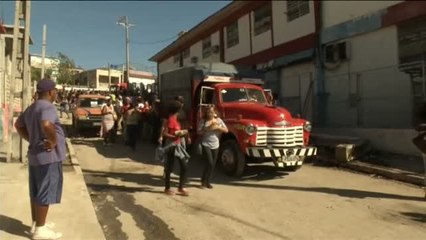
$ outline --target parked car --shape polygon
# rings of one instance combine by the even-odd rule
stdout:
[[[77,100],[76,105],[72,112],[72,119],[73,127],[78,133],[81,129],[96,128],[101,128],[102,118],[101,108],[107,99],[105,96],[99,95],[80,95]]]

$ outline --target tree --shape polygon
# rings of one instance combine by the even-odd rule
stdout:
[[[37,81],[41,79],[41,68],[31,67],[31,80],[33,81]],[[45,75],[53,76],[52,75],[53,70],[49,68],[47,69],[45,69]]]
[[[77,67],[76,66],[73,60],[71,59],[66,55],[60,52],[58,52],[58,57],[57,57],[59,61],[58,67],[58,71],[57,82],[61,84],[74,84],[74,80],[76,79],[76,74],[73,70]]]

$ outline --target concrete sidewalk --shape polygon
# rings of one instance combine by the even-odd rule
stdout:
[[[49,212],[47,221],[56,223],[55,230],[63,233],[62,239],[76,240],[77,239],[88,239],[92,240],[105,239],[104,234],[100,226],[82,175],[74,171],[70,164],[64,161],[64,185],[63,190],[62,203],[58,205],[52,205]],[[24,232],[28,232],[31,224],[28,183],[28,173],[27,166],[21,163],[1,163],[0,164],[0,239],[27,239],[31,237]]]

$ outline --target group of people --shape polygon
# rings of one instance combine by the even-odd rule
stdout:
[[[164,192],[169,195],[179,194],[188,197],[189,193],[185,187],[187,167],[188,160],[190,157],[186,150],[187,144],[191,144],[190,129],[182,129],[182,121],[179,115],[182,115],[183,103],[182,97],[178,96],[169,103],[166,117],[163,120],[160,136],[158,140],[165,152],[164,167],[164,175],[165,185]],[[224,122],[219,118],[213,105],[206,107],[203,116],[198,123],[197,132],[198,140],[196,145],[200,145],[205,163],[205,167],[200,179],[200,188],[214,188],[211,184],[213,171],[217,160],[220,143],[220,134],[229,132]],[[176,160],[180,164],[179,182],[177,192],[171,190],[170,177]]]
[[[105,104],[101,106],[102,117],[102,124],[100,133],[104,140],[104,145],[109,145],[116,140],[115,139],[117,132],[121,132],[127,145],[135,152],[137,140],[143,138],[143,137],[148,138],[155,144],[158,137],[158,134],[160,122],[160,118],[158,109],[159,107],[159,100],[155,100],[151,105],[149,101],[145,101],[141,96],[132,99],[131,97],[123,97],[119,95],[118,97],[112,96],[108,98]]]

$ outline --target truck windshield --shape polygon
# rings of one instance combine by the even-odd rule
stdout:
[[[267,103],[267,102],[264,95],[262,91],[258,89],[244,88],[230,88],[228,89],[223,89],[221,92],[222,101],[225,103],[232,102],[250,102]]]
[[[79,106],[85,108],[96,108],[101,106],[105,101],[104,99],[88,98],[84,98],[80,100],[80,102]]]

